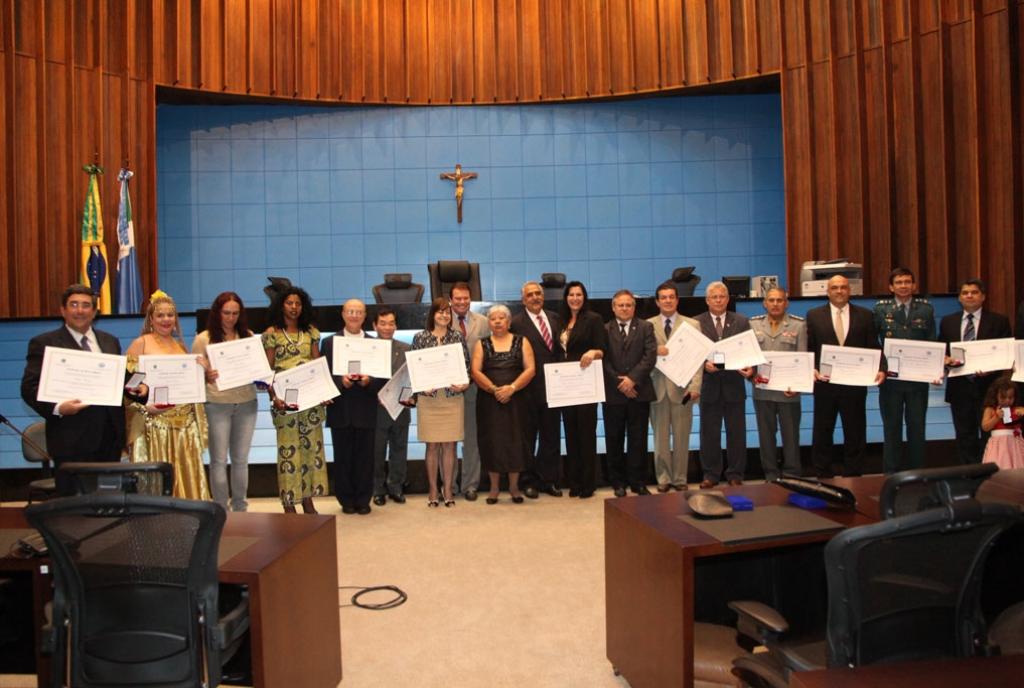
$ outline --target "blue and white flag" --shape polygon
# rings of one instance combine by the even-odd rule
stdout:
[[[141,312],[142,300],[142,293],[137,263],[135,244],[133,218],[128,183],[134,173],[123,167],[117,176],[120,183],[120,202],[117,231],[119,245],[117,287],[117,313],[122,314],[133,314]]]

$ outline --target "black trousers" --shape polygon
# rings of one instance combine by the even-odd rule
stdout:
[[[956,444],[958,458],[961,464],[980,463],[990,433],[981,431],[981,423],[984,395],[988,385],[979,384],[978,380],[960,378],[949,381],[950,410],[954,427]]]
[[[96,417],[95,434],[99,434],[99,439],[95,446],[89,449],[76,448],[70,455],[59,455],[51,452],[55,469],[67,462],[119,462],[123,451],[123,435],[118,432],[108,412]],[[123,413],[123,409],[117,408],[115,412]]]
[[[837,416],[841,418],[843,427],[842,476],[858,476],[862,474],[864,456],[866,448],[866,388],[818,383],[814,385],[812,452],[812,460],[818,477],[831,477],[834,454],[833,437]]]
[[[524,431],[531,454],[527,468],[520,476],[520,487],[549,485],[559,483],[561,451],[560,414],[558,409],[549,409],[544,400],[531,397]]]
[[[369,505],[373,490],[373,481],[375,432],[375,428],[335,427],[330,427],[334,453],[333,466],[336,498],[343,507],[347,506],[356,508]]]
[[[703,396],[700,401],[700,457],[703,479],[719,482],[723,479],[730,480],[742,480],[745,474],[746,454],[746,428],[745,399],[731,401],[719,400],[713,402],[705,401]],[[725,426],[727,463],[723,475],[722,462],[721,436],[723,420]]]
[[[649,410],[649,402],[629,399],[625,404],[603,404],[608,478],[613,487],[628,487],[636,489],[646,484],[645,460],[647,455],[647,449]],[[624,443],[627,449],[624,454]]]
[[[593,492],[595,488],[597,403],[562,408],[562,414],[567,447],[566,470],[569,485],[574,494]]]

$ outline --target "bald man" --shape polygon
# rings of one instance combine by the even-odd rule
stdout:
[[[341,505],[343,513],[365,515],[371,512],[370,503],[373,491],[374,452],[378,400],[376,395],[387,381],[361,374],[334,376],[334,381],[341,393],[327,408],[327,425],[331,433],[333,448],[333,471],[336,497]],[[366,316],[366,305],[358,299],[351,299],[342,306],[343,330],[333,336],[323,337],[320,348],[333,372],[333,337],[366,337],[363,327]]]

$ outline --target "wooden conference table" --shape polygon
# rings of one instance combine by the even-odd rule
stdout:
[[[635,688],[693,687],[694,681],[694,620],[734,625],[736,617],[725,607],[728,600],[757,599],[773,605],[786,616],[795,632],[824,625],[827,603],[822,550],[835,531],[775,537],[727,545],[678,517],[689,512],[685,491],[647,497],[611,499],[605,502],[606,651],[613,668]],[[849,488],[859,497],[856,510],[829,509],[813,512],[834,521],[838,529],[869,524],[879,520],[878,495],[885,476],[871,476],[859,478],[838,478],[829,482]],[[1015,471],[1006,476],[998,474],[984,484],[978,495],[1024,505],[1024,471]],[[720,488],[725,495],[745,495],[758,507],[786,504],[789,492],[771,483]]]
[[[222,583],[248,586],[250,597],[250,636],[253,685],[258,688],[282,686],[315,688],[336,687],[342,678],[338,591],[337,544],[334,516],[295,514],[229,513],[222,536],[218,579]],[[21,572],[32,576],[34,626],[38,630],[43,624],[43,606],[52,596],[46,559],[20,559],[11,557],[5,548],[0,554],[0,573]],[[10,537],[27,528],[20,508],[0,508],[0,534]],[[48,684],[48,661],[39,654],[37,645],[36,664],[40,687]]]

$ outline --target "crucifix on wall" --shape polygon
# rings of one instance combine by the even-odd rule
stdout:
[[[463,215],[463,205],[464,181],[477,178],[478,174],[474,172],[462,172],[461,164],[456,164],[454,173],[445,172],[440,174],[440,179],[450,181],[454,181],[456,186],[455,191],[455,196],[457,204],[457,219],[458,223],[462,223]]]

